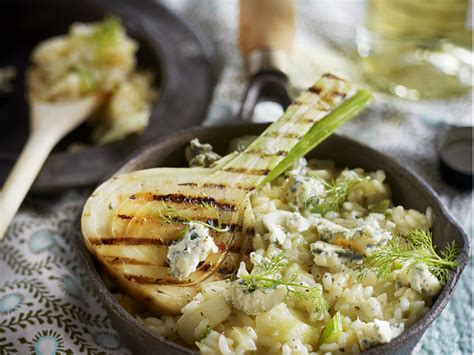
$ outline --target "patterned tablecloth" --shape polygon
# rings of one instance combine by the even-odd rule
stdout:
[[[48,197],[29,197],[16,217],[0,247],[0,354],[20,353],[51,354],[58,352],[81,354],[109,353],[120,354],[131,353],[120,341],[98,299],[89,285],[81,263],[76,257],[67,231],[79,211],[89,191],[71,191],[60,196]],[[473,233],[472,210],[472,193],[461,192],[445,184],[441,179],[437,169],[435,147],[436,138],[444,124],[472,124],[472,97],[467,97],[448,102],[409,103],[377,94],[376,102],[370,110],[339,131],[395,157],[404,164],[413,168],[431,184],[471,237]],[[324,71],[331,70],[358,81],[357,72],[348,57],[353,49],[353,31],[363,16],[362,1],[333,1],[327,0],[311,1],[297,1],[298,16],[297,39],[295,45],[296,54],[291,76],[292,81],[298,85],[309,84],[306,79],[312,80]],[[237,111],[245,88],[245,74],[235,44],[236,35],[237,1],[197,0],[166,0],[167,4],[202,29],[216,44],[221,76],[206,124],[222,121]],[[472,261],[459,283],[452,300],[414,351],[419,354],[472,354]]]

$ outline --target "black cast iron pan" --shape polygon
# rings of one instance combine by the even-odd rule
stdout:
[[[157,138],[178,130],[198,125],[205,115],[211,98],[215,82],[212,48],[197,30],[192,28],[162,5],[156,2],[144,0],[3,0],[0,5],[0,68],[13,65],[18,71],[14,94],[0,97],[0,184],[6,176],[25,142],[28,131],[28,108],[25,98],[24,74],[32,48],[40,41],[52,36],[65,33],[72,22],[79,21],[85,22],[101,20],[106,14],[114,14],[121,18],[129,34],[139,42],[138,64],[142,68],[151,69],[155,74],[160,94],[154,105],[149,125],[144,134],[101,146],[93,146],[77,153],[68,153],[67,148],[71,142],[86,142],[89,132],[86,123],[64,139],[57,147],[44,166],[33,187],[33,191],[55,191],[67,188],[97,184],[128,155],[134,150]]]

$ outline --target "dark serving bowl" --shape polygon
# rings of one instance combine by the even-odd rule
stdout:
[[[88,22],[101,20],[108,14],[120,17],[130,36],[139,42],[140,47],[137,54],[138,68],[151,70],[155,75],[159,95],[153,106],[149,124],[145,132],[138,136],[132,136],[116,142],[100,146],[92,146],[76,153],[67,152],[67,146],[73,142],[87,142],[90,129],[84,124],[63,140],[56,148],[45,164],[33,187],[33,191],[48,191],[96,184],[117,167],[126,155],[155,139],[179,130],[198,125],[205,116],[213,91],[216,79],[212,47],[199,32],[156,1],[144,0],[1,0],[0,5],[0,68],[12,65],[18,70],[13,94],[0,97],[0,185],[15,161],[26,139],[28,131],[28,107],[25,97],[24,73],[29,64],[30,52],[36,44],[49,37],[67,33],[68,27],[74,22]]]
[[[409,354],[427,329],[440,314],[450,299],[460,276],[468,262],[470,248],[467,236],[443,205],[432,188],[417,175],[391,158],[370,148],[345,137],[333,135],[309,154],[310,157],[331,158],[341,167],[361,167],[367,170],[383,169],[387,176],[387,183],[391,186],[394,202],[407,207],[423,211],[430,206],[434,213],[433,239],[436,246],[442,248],[453,240],[461,250],[458,260],[459,264],[427,313],[413,325],[389,343],[378,346],[365,352],[365,354]],[[135,354],[176,354],[193,352],[154,333],[132,317],[113,297],[106,287],[98,272],[95,262],[84,244],[78,220],[73,229],[74,237],[79,252],[85,263],[93,284],[103,302],[116,329],[124,341]],[[174,134],[163,140],[146,148],[138,153],[118,170],[116,174],[147,168],[163,166],[185,166],[184,149],[191,139],[197,137],[202,141],[212,143],[218,152],[225,153],[230,139],[244,135],[261,133],[267,125],[253,125],[249,124],[207,128],[197,128]]]

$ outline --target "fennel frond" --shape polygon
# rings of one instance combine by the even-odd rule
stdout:
[[[168,223],[188,225],[191,223],[201,224],[206,227],[213,231],[221,233],[229,231],[229,227],[224,225],[218,210],[213,204],[203,203],[203,207],[205,207],[208,213],[207,217],[211,217],[205,221],[194,219],[189,217],[184,214],[174,206],[166,204],[167,203],[163,202],[163,207],[158,209],[157,207],[152,209],[153,214],[157,215],[161,219]]]
[[[97,58],[100,59],[106,50],[110,47],[116,44],[119,38],[120,33],[124,31],[124,29],[121,21],[118,17],[109,15],[104,18],[104,19],[97,27],[95,31],[91,35],[90,39],[94,47],[95,53]]]
[[[428,231],[417,229],[411,231],[406,237],[396,236],[385,245],[379,248],[375,249],[371,255],[365,258],[361,265],[357,266],[360,272],[360,277],[364,278],[368,272],[374,272],[378,278],[388,278],[394,269],[403,264],[408,263],[410,267],[414,267],[418,264],[422,263],[426,265],[431,273],[436,276],[440,282],[445,283],[448,279],[451,270],[457,267],[458,263],[456,261],[459,251],[454,242],[448,244],[445,249],[438,254],[433,246],[431,233]]]
[[[350,189],[362,180],[360,179],[352,179],[337,183],[334,180],[329,183],[325,181],[323,182],[325,186],[325,191],[323,196],[313,196],[308,199],[305,204],[305,208],[309,210],[313,213],[317,213],[323,215],[328,212],[332,211],[339,212],[343,204],[346,200],[349,193]]]
[[[287,292],[287,297],[293,296],[299,299],[309,301],[314,305],[315,312],[322,315],[329,310],[329,306],[324,297],[321,285],[317,284],[313,286],[305,284],[302,280],[301,274],[295,269],[288,280],[283,279],[280,273],[284,267],[289,265],[284,253],[282,252],[269,259],[265,259],[261,262],[255,265],[260,272],[256,274],[240,275],[239,277],[242,281],[243,286],[247,288],[251,292],[257,289],[272,289],[281,286],[285,287]]]

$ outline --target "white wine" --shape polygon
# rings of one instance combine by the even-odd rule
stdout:
[[[365,27],[358,30],[357,37],[358,51],[362,61],[362,66],[367,77],[377,87],[398,96],[410,99],[429,98],[442,98],[464,94],[472,89],[473,62],[472,55],[472,3],[468,0],[369,0]]]

